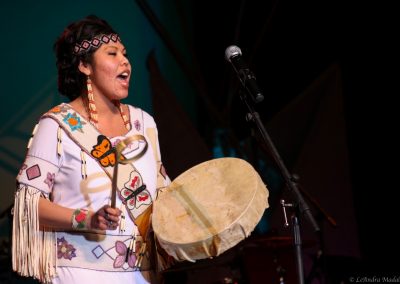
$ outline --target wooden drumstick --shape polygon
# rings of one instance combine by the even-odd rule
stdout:
[[[116,160],[116,163],[114,167],[112,182],[111,202],[111,206],[112,208],[116,208],[116,198],[117,184],[118,170],[118,166],[119,162],[118,161],[118,157]],[[118,154],[115,155],[118,156]]]

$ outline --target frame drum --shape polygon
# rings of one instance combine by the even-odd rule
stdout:
[[[154,204],[152,219],[153,230],[161,247],[171,256],[180,261],[186,260],[194,262],[199,259],[203,259],[217,256],[231,248],[250,235],[260,220],[265,210],[268,206],[268,189],[254,168],[244,160],[236,158],[220,158],[204,162],[191,168],[180,175],[164,190],[160,192]]]

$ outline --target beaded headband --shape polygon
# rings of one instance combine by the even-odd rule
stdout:
[[[76,55],[79,55],[84,53],[90,49],[92,47],[96,49],[100,47],[103,43],[109,43],[110,41],[117,42],[117,41],[121,42],[121,40],[118,34],[112,33],[107,35],[104,34],[96,36],[93,39],[89,40],[83,40],[80,44],[76,43],[74,49],[73,53]]]

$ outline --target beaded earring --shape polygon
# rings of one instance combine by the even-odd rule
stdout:
[[[87,104],[89,112],[89,120],[98,130],[98,113],[96,108],[92,86],[92,83],[90,78],[88,75],[87,80]],[[118,108],[119,110],[125,126],[128,131],[131,127],[130,122],[128,117],[125,113],[123,109],[123,105],[118,101],[114,101],[114,103]]]
[[[97,112],[95,103],[94,98],[92,86],[90,77],[88,75],[87,80],[87,94],[89,113],[89,119],[92,124],[97,128],[98,126],[98,112]]]

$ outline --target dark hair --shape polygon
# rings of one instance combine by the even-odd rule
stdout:
[[[81,20],[74,22],[68,25],[54,44],[54,49],[56,56],[56,64],[58,71],[58,89],[61,94],[67,97],[71,101],[80,96],[85,89],[86,81],[86,76],[79,71],[78,67],[81,59],[83,63],[91,63],[93,53],[96,49],[92,48],[81,54],[74,54],[74,48],[76,43],[80,43],[84,40],[90,40],[94,37],[103,34],[107,34],[116,33],[106,21],[94,15],[89,15]]]

